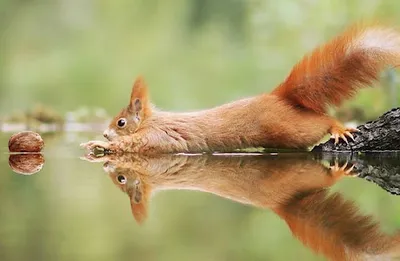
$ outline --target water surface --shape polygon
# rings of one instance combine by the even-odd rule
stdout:
[[[348,174],[338,171],[332,172],[329,167],[335,164],[334,156],[324,157],[306,154],[270,154],[253,156],[171,155],[149,158],[133,156],[80,159],[86,153],[77,146],[80,142],[101,137],[93,135],[64,134],[44,137],[46,145],[43,155],[45,162],[41,171],[31,175],[16,174],[8,165],[7,143],[8,135],[1,135],[0,178],[0,260],[7,260],[296,260],[325,260],[334,252],[339,259],[341,249],[346,248],[348,253],[372,255],[381,254],[397,243],[390,235],[400,228],[400,198],[388,192],[388,188],[395,192],[396,178],[388,179],[381,175],[379,180],[387,185],[385,189],[366,179],[353,176],[361,173],[366,178],[387,171],[396,174],[398,158],[396,154],[358,158],[349,156],[339,157],[338,166],[343,167],[348,160],[347,170],[355,163],[354,171]],[[101,161],[93,163],[87,160]]]

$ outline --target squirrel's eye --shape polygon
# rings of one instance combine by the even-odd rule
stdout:
[[[117,176],[117,181],[121,184],[125,184],[127,181],[126,177],[122,175],[118,175],[120,176]]]
[[[126,122],[127,123],[125,118],[120,118],[117,122],[117,126],[120,128],[124,128],[126,126]]]

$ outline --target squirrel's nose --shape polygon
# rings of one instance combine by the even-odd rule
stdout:
[[[106,138],[108,138],[109,135],[108,134],[107,130],[103,132],[103,136]]]

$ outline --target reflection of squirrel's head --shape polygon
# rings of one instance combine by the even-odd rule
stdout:
[[[151,109],[148,98],[148,94],[147,87],[142,77],[138,77],[135,82],[132,88],[131,94],[130,101],[127,107],[123,108],[113,119],[110,123],[108,128],[104,132],[104,137],[111,141],[120,136],[122,136],[135,133],[141,125],[143,121],[151,115]]]
[[[132,213],[138,223],[142,223],[147,218],[147,210],[152,191],[158,189],[158,186],[161,186],[165,180],[173,180],[183,178],[177,174],[176,178],[174,175],[179,173],[187,161],[187,156],[167,155],[162,155],[158,157],[142,157],[138,155],[129,154],[115,156],[108,155],[103,167],[104,171],[108,173],[113,183],[129,196]]]
[[[150,193],[150,188],[146,181],[145,176],[136,171],[128,166],[128,167],[121,166],[117,166],[110,162],[106,162],[104,165],[104,169],[109,175],[114,184],[118,187],[125,193],[129,196],[132,213],[134,217],[138,223],[142,223],[146,219],[147,215],[147,210]]]

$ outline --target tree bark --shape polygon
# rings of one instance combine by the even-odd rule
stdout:
[[[339,144],[335,145],[333,140],[330,140],[324,143],[318,145],[313,148],[312,152],[355,152],[353,151],[362,152],[389,151],[400,150],[400,107],[387,112],[374,121],[368,122],[357,127],[359,132],[352,133],[355,139],[354,141],[348,138],[349,142],[347,145],[343,140],[340,140]]]

